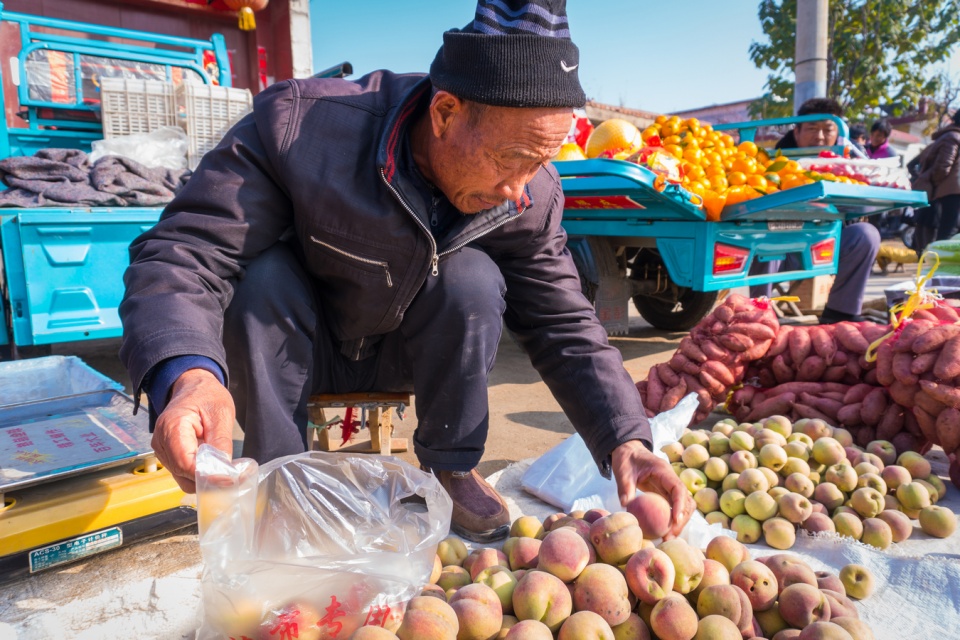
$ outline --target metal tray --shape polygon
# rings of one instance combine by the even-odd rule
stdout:
[[[133,399],[113,388],[66,396],[0,407],[0,493],[7,492],[98,469],[119,465],[153,453],[146,412],[133,416]]]
[[[76,356],[48,356],[0,363],[0,410],[7,406],[34,402],[106,389],[123,390],[123,386],[93,369]]]

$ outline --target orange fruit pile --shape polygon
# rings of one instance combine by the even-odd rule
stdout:
[[[824,180],[860,184],[856,180],[843,176],[808,171],[795,161],[782,158],[772,158],[752,141],[744,141],[737,144],[731,135],[714,130],[709,124],[702,124],[695,118],[683,120],[676,116],[660,115],[654,123],[639,133],[639,139],[647,146],[655,145],[658,138],[664,150],[680,160],[683,173],[681,186],[702,198],[708,220],[718,220],[724,207],[775,192]],[[585,154],[588,158],[600,157],[626,159],[639,150],[636,126],[623,120],[613,119],[600,124],[588,139]]]

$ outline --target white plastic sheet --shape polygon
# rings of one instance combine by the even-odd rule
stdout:
[[[615,480],[602,477],[592,457],[580,435],[574,435],[548,451],[532,462],[522,476],[521,485],[525,491],[566,512],[598,508],[612,512],[624,510],[620,503]],[[665,445],[678,441],[700,404],[696,394],[689,394],[672,409],[657,415],[650,420],[653,452],[666,461],[667,456],[659,450]],[[733,532],[726,530],[719,524],[709,524],[696,510],[679,537],[699,548],[704,548],[710,540],[720,535],[733,536]]]
[[[103,156],[114,155],[130,158],[147,167],[161,167],[174,170],[187,169],[188,139],[186,133],[178,127],[160,127],[149,133],[134,134],[93,141],[91,145],[92,151],[88,156],[91,164]]]

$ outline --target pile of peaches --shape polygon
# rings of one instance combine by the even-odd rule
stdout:
[[[794,546],[798,528],[814,533],[835,532],[881,549],[911,537],[916,519],[923,532],[939,538],[950,536],[958,526],[954,512],[935,503],[947,493],[946,484],[932,472],[930,462],[914,451],[897,454],[893,444],[878,439],[861,448],[854,445],[849,433],[817,419],[805,419],[792,423],[784,416],[773,416],[757,423],[738,423],[730,418],[719,422],[710,431],[688,430],[679,441],[662,448],[708,522],[718,523],[736,532],[740,542],[753,543],[763,538],[769,546],[783,550]]]

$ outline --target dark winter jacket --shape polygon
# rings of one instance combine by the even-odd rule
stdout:
[[[918,179],[913,184],[919,184],[928,191],[931,201],[940,199],[948,195],[960,194],[960,126],[952,125],[942,128],[933,134],[933,141],[929,147],[924,150],[921,160]]]
[[[399,142],[406,134],[414,112],[430,98],[431,84],[424,76],[375,72],[354,82],[336,79],[291,80],[276,84],[256,97],[253,113],[244,118],[201,163],[191,180],[164,212],[159,223],[131,244],[131,264],[125,275],[126,295],[119,309],[125,332],[120,354],[138,389],[153,366],[176,355],[193,354],[211,358],[228,374],[221,337],[223,315],[245,266],[276,242],[291,241],[308,274],[319,281],[332,332],[347,357],[361,360],[372,353],[371,347],[383,334],[396,330],[424,281],[444,268],[445,258],[468,244],[483,250],[498,264],[507,284],[505,321],[600,464],[617,445],[635,438],[650,442],[649,426],[637,391],[584,295],[560,225],[564,197],[554,168],[541,169],[520,200],[475,215],[439,248],[430,232],[422,199],[398,166]]]

